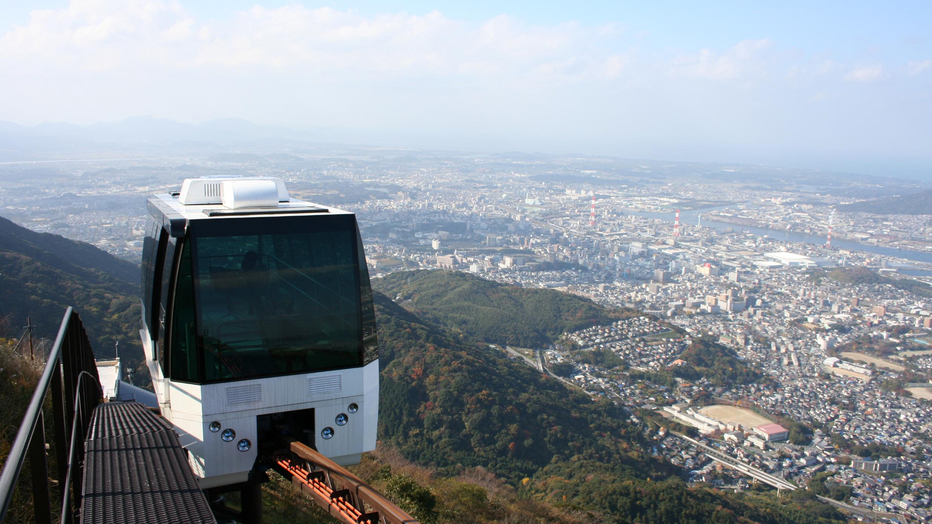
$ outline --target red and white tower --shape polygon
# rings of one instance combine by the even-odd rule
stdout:
[[[832,238],[833,220],[835,210],[833,208],[829,218],[828,231],[826,245],[827,249],[831,249]]]
[[[592,199],[589,226],[591,227],[595,227],[596,225],[596,213],[595,209],[596,201],[595,195],[593,195]]]
[[[673,232],[674,240],[679,236],[680,218],[680,211],[681,210],[677,209],[675,215],[674,230]]]

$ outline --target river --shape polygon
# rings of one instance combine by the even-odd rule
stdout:
[[[820,235],[815,235],[714,221],[703,218],[701,222],[701,226],[722,230],[729,230],[747,232],[760,236],[790,242],[803,242],[818,245],[824,245],[827,237]],[[864,244],[858,242],[836,239],[832,241],[833,247],[854,251],[866,252],[921,262],[932,263],[932,252],[924,252]],[[718,206],[709,208],[690,210],[681,210],[680,215],[680,222],[684,225],[697,225],[700,214],[704,215],[718,211],[733,209],[737,206]],[[649,218],[654,218],[673,223],[675,216],[675,212],[645,212],[625,210],[627,214]],[[898,272],[915,276],[928,276],[928,271],[904,269]]]

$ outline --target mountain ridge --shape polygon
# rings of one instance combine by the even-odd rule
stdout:
[[[634,310],[608,310],[583,297],[545,289],[528,289],[486,280],[462,272],[429,270],[394,273],[373,281],[374,288],[391,296],[400,297],[404,307],[429,320],[454,330],[467,333],[489,343],[527,347],[541,347],[555,342],[563,333],[638,315]]]
[[[922,192],[854,203],[839,205],[837,209],[844,212],[862,212],[885,215],[892,214],[915,215],[932,214],[932,190],[922,191]]]
[[[288,128],[261,125],[239,118],[220,118],[197,123],[178,122],[170,119],[147,116],[133,116],[114,122],[100,122],[88,125],[80,125],[62,122],[45,122],[32,126],[26,126],[7,121],[0,121],[0,132],[13,131],[23,134],[51,138],[81,138],[93,140],[135,141],[201,139],[205,136],[222,137],[226,139],[248,139],[291,136],[301,134]]]
[[[140,271],[139,266],[117,258],[90,244],[71,240],[61,236],[49,233],[39,233],[18,225],[6,218],[0,216],[0,249],[17,252],[35,259],[48,265],[79,277],[96,281],[101,277],[100,273],[107,274],[130,286],[138,286],[140,281]],[[58,253],[68,252],[68,256],[64,257]]]
[[[138,297],[139,267],[117,258],[91,245],[51,234],[34,232],[0,217],[0,316],[8,336],[19,336],[18,330],[31,318],[35,337],[53,340],[67,306],[73,306],[81,317],[98,358],[112,356],[115,343],[120,342],[121,355],[133,366],[142,362],[143,356],[138,333],[140,306]]]

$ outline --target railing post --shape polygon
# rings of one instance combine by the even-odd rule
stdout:
[[[74,357],[70,351],[60,351],[64,384],[64,402],[65,428],[66,446],[69,445],[72,438],[72,423],[75,415],[74,411],[76,380],[75,366]],[[70,332],[69,328],[62,335],[62,346],[69,347]],[[66,316],[66,319],[70,320],[70,316]]]
[[[67,435],[64,404],[65,400],[62,387],[62,376],[60,363],[55,363],[55,370],[52,377],[51,386],[52,404],[54,421],[53,426],[55,438],[55,446],[58,478],[59,484],[59,502],[62,503],[64,499],[64,480],[67,473],[69,441]]]
[[[41,524],[51,524],[52,520],[51,513],[51,501],[49,489],[48,469],[45,445],[45,436],[44,415],[40,409],[37,421],[32,434],[28,450],[32,480],[33,509],[36,523]]]

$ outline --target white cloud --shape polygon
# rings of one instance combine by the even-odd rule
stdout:
[[[192,18],[187,18],[178,22],[177,22],[168,29],[164,35],[166,41],[182,41],[188,39],[192,34],[192,28],[195,22]]]
[[[871,66],[864,66],[856,68],[847,73],[844,79],[848,81],[869,82],[879,79],[884,71],[880,65],[873,65]]]
[[[0,35],[0,67],[78,74],[131,67],[138,70],[154,67],[169,70],[232,71],[236,72],[291,69],[306,74],[340,73],[350,77],[413,72],[419,75],[489,74],[534,75],[543,69],[559,75],[602,76],[602,64],[616,53],[599,46],[598,41],[614,37],[620,31],[610,25],[589,29],[570,23],[531,27],[503,14],[475,26],[450,19],[436,11],[424,15],[392,14],[365,17],[352,10],[342,11],[330,8],[313,9],[294,4],[273,8],[256,7],[236,13],[225,21],[198,22],[179,5],[158,0],[74,0],[66,9],[33,11],[29,22]],[[555,66],[572,62],[574,67]]]
[[[708,48],[700,50],[697,54],[680,56],[673,60],[670,67],[670,73],[680,77],[716,80],[732,80],[751,76],[755,77],[766,75],[766,59],[760,56],[773,45],[769,38],[755,40],[743,40],[724,53],[718,54]]]
[[[624,54],[612,55],[605,60],[602,72],[602,75],[607,78],[617,78],[628,68],[629,68],[632,62],[632,56],[629,52]]]
[[[932,67],[932,60],[913,61],[911,60],[908,65],[907,70],[909,76],[914,76],[931,67]]]

